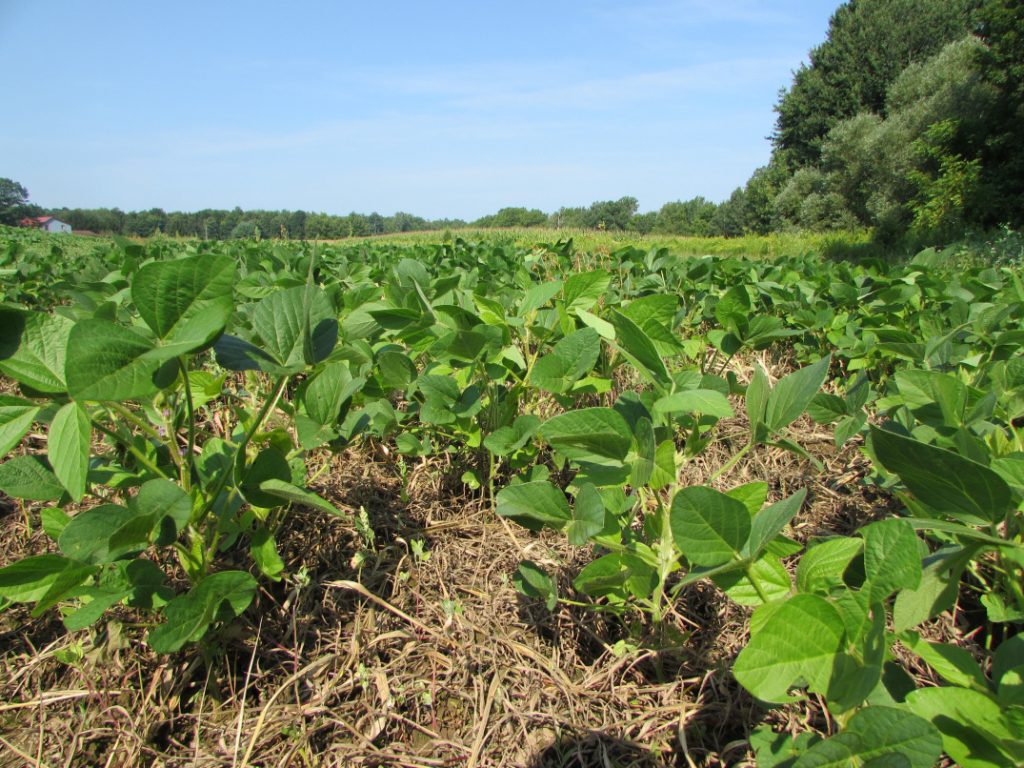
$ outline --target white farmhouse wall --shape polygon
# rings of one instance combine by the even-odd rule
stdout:
[[[55,219],[51,219],[42,226],[45,231],[53,233],[71,233],[72,229],[70,225]]]

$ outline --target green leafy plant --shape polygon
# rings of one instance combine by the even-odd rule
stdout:
[[[0,370],[19,383],[25,398],[6,397],[5,447],[13,447],[36,421],[47,425],[46,454],[20,454],[0,464],[0,490],[15,498],[55,503],[42,511],[43,526],[61,553],[34,556],[0,569],[0,601],[34,603],[36,615],[60,603],[69,630],[96,622],[106,610],[122,602],[162,619],[149,633],[148,643],[158,652],[170,652],[203,638],[211,626],[238,616],[255,597],[257,581],[248,571],[218,569],[220,554],[244,537],[257,570],[268,579],[279,579],[284,569],[275,540],[275,515],[294,502],[338,515],[334,507],[306,489],[302,450],[335,438],[340,410],[362,383],[326,361],[337,342],[337,316],[326,294],[312,283],[271,292],[247,309],[251,324],[244,337],[223,334],[235,312],[236,263],[228,257],[192,257],[147,263],[131,275],[124,306],[87,313],[78,320],[14,308],[3,308]],[[272,419],[300,415],[282,401],[294,376],[314,372],[301,399],[300,447]],[[247,371],[245,397],[224,392],[225,378],[196,369],[214,343],[219,364],[233,371]],[[172,589],[163,552],[172,553],[191,586],[181,594]],[[212,433],[209,419],[215,412],[224,431]],[[71,501],[83,505],[73,516],[62,511]]]

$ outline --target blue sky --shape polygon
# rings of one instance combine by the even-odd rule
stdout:
[[[430,218],[477,218],[507,205],[547,210],[633,195],[643,211],[698,195],[720,201],[768,159],[776,96],[813,46],[821,43],[838,0],[701,0],[461,2],[84,2],[0,0],[0,44],[11,76],[0,133],[0,176],[16,179],[41,206],[195,209],[232,207],[391,214],[399,209]]]

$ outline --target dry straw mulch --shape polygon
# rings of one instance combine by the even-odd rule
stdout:
[[[196,647],[173,657],[156,657],[146,648],[139,616],[122,609],[89,632],[66,635],[54,610],[35,618],[21,605],[0,614],[0,766],[348,766],[580,768],[753,765],[746,738],[761,722],[791,733],[813,728],[825,732],[832,726],[818,700],[776,709],[763,708],[734,682],[728,668],[746,640],[748,610],[732,603],[708,582],[687,588],[660,629],[651,628],[639,615],[617,618],[562,604],[553,613],[516,593],[510,579],[521,559],[533,559],[557,575],[564,592],[571,595],[571,578],[594,556],[554,533],[532,534],[495,516],[489,503],[457,482],[462,470],[435,458],[399,471],[397,457],[381,445],[332,456],[315,489],[344,510],[365,510],[373,541],[350,520],[294,509],[279,535],[289,578],[263,586],[256,604],[205,653]],[[757,479],[769,481],[773,501],[807,486],[808,500],[790,532],[800,540],[852,530],[889,512],[891,503],[862,482],[870,466],[855,444],[837,452],[828,433],[805,419],[794,437],[825,465],[821,473],[807,461],[774,449],[758,448],[717,484],[724,488]],[[38,509],[9,501],[0,508],[0,565],[53,547],[38,529]],[[747,432],[742,415],[720,426],[724,438],[685,470],[685,482],[704,483]],[[940,637],[955,638],[955,628],[948,619],[929,630]]]

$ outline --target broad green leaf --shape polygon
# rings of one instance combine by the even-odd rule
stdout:
[[[417,373],[416,368],[409,356],[400,351],[393,349],[389,349],[380,354],[377,361],[380,373],[380,379],[382,386],[386,389],[403,389],[416,378]]]
[[[977,662],[969,652],[962,648],[949,644],[926,642],[915,632],[905,632],[900,638],[902,644],[924,661],[946,681],[954,685],[966,688],[974,688],[984,693],[988,692],[987,682]]]
[[[922,560],[922,576],[920,584],[915,589],[903,589],[897,594],[893,607],[893,628],[898,632],[910,629],[935,616],[952,606],[958,594],[961,573],[977,552],[975,547],[967,548],[949,544]]]
[[[548,610],[553,610],[557,603],[557,585],[553,577],[548,574],[538,565],[531,561],[522,561],[512,578],[512,582],[518,592],[528,597],[544,599]]]
[[[726,593],[728,597],[739,605],[750,606],[758,606],[763,604],[766,597],[769,602],[782,599],[791,592],[792,586],[789,574],[779,558],[772,555],[766,555],[750,564],[750,575],[742,568],[733,569],[712,577],[713,582]],[[750,576],[757,582],[756,587]]]
[[[728,289],[724,295],[716,303],[713,311],[716,319],[723,328],[743,336],[743,330],[747,327],[751,311],[751,303],[749,294],[745,285],[737,285]]]
[[[726,491],[726,495],[743,503],[752,518],[760,512],[767,500],[769,488],[768,483],[761,481],[754,481],[730,489]]]
[[[235,371],[254,370],[262,370],[274,373],[279,373],[281,369],[269,354],[246,340],[227,334],[221,334],[214,346],[217,363],[224,368]]]
[[[207,576],[188,592],[170,601],[164,609],[164,623],[151,630],[148,637],[149,646],[157,653],[171,653],[179,650],[187,643],[201,640],[213,622],[232,620],[239,615],[248,607],[256,593],[257,583],[248,573],[237,571],[224,571]]]
[[[840,537],[826,540],[810,547],[801,558],[797,570],[797,585],[800,592],[828,594],[834,589],[844,586],[844,574],[854,559],[861,554],[863,547],[862,539],[850,537]]]
[[[818,424],[831,424],[849,415],[846,401],[839,396],[823,392],[815,395],[812,399],[807,409],[808,416]]]
[[[460,330],[452,332],[443,337],[429,350],[437,357],[443,359],[452,358],[462,361],[476,361],[487,348],[491,338],[482,331],[489,328],[496,330],[489,326],[480,325],[480,331],[468,330]]]
[[[640,373],[657,387],[669,387],[672,381],[664,362],[650,337],[633,321],[619,312],[613,310],[610,315],[610,320],[616,331],[615,345]]]
[[[855,713],[841,733],[811,746],[796,762],[792,768],[849,768],[853,766],[872,766],[876,768],[896,768],[901,765],[910,768],[931,768],[942,753],[942,741],[936,729],[926,720],[902,709],[883,706],[869,706]]]
[[[943,420],[947,425],[956,426],[962,424],[970,398],[970,392],[967,386],[951,375],[939,372],[910,369],[896,372],[895,377],[899,392],[908,407],[914,410],[937,406]]]
[[[992,679],[997,685],[1009,671],[1024,664],[1024,634],[1017,634],[1002,641],[997,649],[992,662]]]
[[[38,456],[28,455],[18,455],[0,465],[0,490],[12,497],[26,500],[53,501],[60,499],[64,492],[64,487],[53,472],[48,468]]]
[[[299,371],[307,364],[313,364],[326,358],[334,348],[338,334],[338,324],[333,307],[325,292],[317,287],[298,286],[276,292],[258,302],[252,316],[253,329],[262,341],[262,349],[269,354],[282,369]]]
[[[100,566],[71,561],[52,583],[46,593],[39,597],[32,611],[32,616],[37,617],[43,614],[47,610],[63,600],[71,596],[75,590],[100,571]]]
[[[58,545],[63,553],[73,559],[85,563],[100,564],[113,561],[125,555],[145,549],[148,544],[148,534],[152,529],[153,521],[151,517],[130,508],[114,504],[104,504],[77,513],[60,534]],[[120,533],[119,540],[112,545],[112,539]],[[143,524],[137,527],[131,524],[138,520]]]
[[[556,343],[551,352],[537,360],[530,373],[529,382],[535,386],[554,393],[565,393],[572,384],[592,370],[600,353],[600,338],[597,332],[589,327],[570,334]]]
[[[486,437],[483,442],[484,446],[492,453],[498,456],[506,456],[524,447],[538,430],[541,423],[539,418],[531,414],[525,414],[516,417],[512,425],[501,427]]]
[[[29,430],[42,409],[27,401],[23,401],[23,403],[13,402],[9,404],[0,404],[0,456],[5,455],[21,442],[22,438]]]
[[[873,451],[884,468],[898,476],[916,498],[936,510],[969,523],[980,524],[998,523],[1005,517],[1011,502],[1011,492],[1005,481],[989,468],[944,449],[871,426],[870,432]]]
[[[562,290],[562,282],[556,280],[533,286],[527,290],[521,302],[518,313],[519,317],[526,317],[549,302],[553,298]]]
[[[452,377],[433,374],[422,374],[418,379],[417,383],[426,400],[452,405],[460,396],[461,392],[458,384]]]
[[[159,567],[151,561],[142,559],[117,562],[104,570],[95,585],[75,590],[73,596],[80,602],[77,608],[65,612],[64,623],[69,632],[84,629],[99,620],[107,609],[118,603],[126,601],[133,606],[150,610],[164,605],[175,595],[166,585],[166,577]]]
[[[81,501],[86,489],[86,479],[89,463],[92,430],[89,416],[82,406],[73,402],[64,405],[56,414],[51,424],[47,443],[48,457],[54,472],[75,502]]]
[[[284,501],[278,495],[269,493],[261,488],[264,483],[271,480],[287,483],[291,481],[291,468],[284,454],[272,446],[261,451],[253,460],[242,477],[239,489],[244,497],[249,503],[259,507],[270,508],[281,506]]]
[[[151,529],[160,525],[160,538],[157,544],[169,545],[185,527],[190,523],[193,511],[191,498],[182,488],[172,481],[164,479],[152,479],[143,484],[136,495],[129,500],[128,507],[141,517],[148,517],[151,521]]]
[[[40,517],[43,529],[47,536],[54,541],[58,540],[60,535],[72,518],[65,512],[59,508],[55,507],[50,507],[40,511]]]
[[[615,596],[624,599],[630,596],[639,597],[649,597],[657,581],[657,575],[655,569],[639,557],[628,553],[619,554],[615,553],[603,556],[592,562],[583,569],[573,581],[574,588],[581,593],[594,597]]]
[[[998,474],[1014,489],[1020,493],[1024,493],[1024,454],[1018,452],[1005,456],[994,458],[991,462],[990,467]]]
[[[429,273],[424,264],[417,260],[408,258],[402,258],[394,268],[395,275],[398,279],[400,284],[406,286],[417,285],[421,287],[429,287],[430,283],[430,278]]]
[[[262,481],[259,485],[259,489],[262,494],[267,494],[281,501],[296,503],[325,512],[331,515],[345,517],[347,515],[325,500],[317,494],[294,485],[289,482],[274,478],[270,478]]]
[[[682,413],[690,414],[698,413],[719,418],[730,418],[735,415],[726,397],[719,392],[707,389],[694,389],[674,393],[661,398],[654,403],[655,412],[671,414]]]
[[[792,700],[788,692],[791,687],[806,686],[812,691],[822,693],[826,691],[832,675],[837,655],[842,647],[845,630],[842,619],[834,606],[823,598],[810,594],[798,594],[775,608],[763,626],[755,633],[737,658],[733,668],[734,677],[755,697],[769,703],[785,703]]]
[[[590,272],[574,274],[565,281],[564,288],[564,294],[567,311],[572,312],[579,310],[590,310],[606,292],[611,281],[611,276],[603,270],[596,270]]]
[[[758,426],[765,423],[768,401],[771,390],[767,376],[761,367],[757,365],[750,383],[747,388],[746,395],[746,408],[752,432],[758,440],[767,439],[767,435],[758,435]]]
[[[64,625],[68,631],[75,631],[87,628],[100,620],[104,612],[113,606],[127,599],[132,595],[133,589],[131,582],[121,568],[113,568],[103,572],[97,584],[75,590],[73,595],[78,601],[77,607],[64,611]],[[118,563],[120,567],[128,563]]]
[[[274,581],[279,581],[285,569],[285,565],[278,552],[274,535],[264,526],[260,525],[255,531],[251,538],[250,551],[255,562],[261,573]]]
[[[917,537],[913,529],[904,519],[889,519],[869,524],[859,531],[864,540],[864,560],[866,581],[865,588],[869,588],[872,602],[882,601],[898,589],[916,589],[920,584],[922,569]]]
[[[765,422],[770,432],[775,433],[785,428],[802,415],[820,389],[828,374],[831,359],[830,355],[815,363],[792,373],[779,380],[768,395],[765,413]]]
[[[223,439],[216,437],[211,437],[204,444],[201,453],[196,462],[196,468],[201,482],[204,488],[209,491],[216,487],[221,480],[225,472],[231,472],[234,449]]]
[[[813,744],[821,740],[821,737],[808,731],[804,731],[795,736],[785,732],[775,733],[770,725],[760,725],[751,734],[749,742],[755,752],[758,768],[792,768],[793,762]]]
[[[236,272],[234,260],[226,256],[206,254],[169,261],[157,261],[144,266],[137,271],[132,280],[132,299],[139,314],[158,338],[190,351],[204,347],[222,332],[234,309],[233,292]]]
[[[0,569],[0,598],[17,603],[38,601],[47,593],[59,576],[73,562],[67,558],[52,554],[46,554],[23,559]]]
[[[762,510],[753,518],[749,540],[743,550],[744,557],[758,557],[771,541],[776,538],[799,511],[806,496],[806,489],[802,489],[796,493]]]
[[[540,429],[541,436],[556,450],[572,460],[583,463],[601,464],[618,463],[624,460],[632,444],[632,433],[625,419],[616,411],[610,408],[596,407],[574,410],[557,416],[544,423]]]
[[[151,342],[130,329],[102,319],[87,319],[78,322],[70,331],[65,373],[69,395],[79,401],[121,401],[149,396],[157,391],[158,387],[155,377],[163,361],[157,355]]]
[[[361,378],[353,379],[347,365],[343,363],[329,363],[311,380],[304,393],[303,400],[307,414],[320,425],[331,426],[337,422],[344,402],[355,394],[362,386],[364,382]]]
[[[62,316],[0,308],[0,372],[33,389],[45,393],[60,393],[66,391],[65,374],[65,359],[70,331],[74,322]]]
[[[592,536],[598,533],[603,529],[605,520],[605,510],[600,493],[592,484],[587,483],[582,486],[576,496],[571,519],[566,526],[565,530],[570,544],[576,546],[584,546]]]
[[[840,597],[836,604],[843,616],[847,629],[847,638],[851,646],[837,656],[835,668],[825,696],[833,712],[840,714],[861,707],[878,688],[882,678],[883,666],[890,643],[886,641],[885,611],[865,609],[852,623],[848,608],[852,602],[858,602],[863,593],[852,591]],[[851,624],[856,624],[856,628],[851,628]]]
[[[209,371],[197,370],[189,370],[188,378],[192,400],[193,409],[197,410],[211,401],[221,396],[224,383],[227,378],[227,374],[223,372],[216,376]]]
[[[648,484],[654,472],[656,459],[656,447],[654,430],[650,419],[644,416],[636,421],[634,428],[634,442],[633,449],[635,453],[635,457],[631,463],[630,483],[635,489]]]
[[[421,311],[417,309],[395,308],[388,308],[384,309],[372,310],[368,313],[386,330],[400,331],[420,323],[424,317]]]
[[[651,323],[667,328],[672,326],[679,300],[675,294],[656,294],[632,300],[620,310],[622,314],[631,320],[640,328],[647,328]]]
[[[615,339],[615,329],[613,325],[605,320],[583,309],[576,309],[575,314],[585,325],[593,329],[603,338],[610,341]]]
[[[655,462],[648,483],[652,489],[659,490],[676,482],[676,447],[672,439],[658,443],[655,455]]]
[[[961,768],[1006,768],[1006,766],[1019,765],[1022,755],[1009,754],[1003,743],[1021,735],[1012,729],[999,704],[991,697],[974,690],[950,686],[917,689],[907,696],[906,705],[915,714],[931,722],[941,732],[943,749]]]
[[[671,529],[676,545],[692,564],[702,566],[717,566],[738,558],[751,533],[751,518],[743,503],[709,487],[692,486],[680,490],[673,500],[671,510]]]
[[[525,527],[535,530],[545,526],[560,530],[573,518],[565,494],[559,489],[544,480],[507,486],[497,494],[497,514],[514,520]]]

